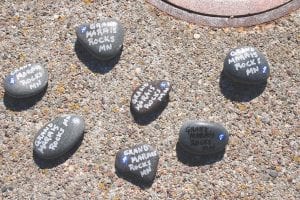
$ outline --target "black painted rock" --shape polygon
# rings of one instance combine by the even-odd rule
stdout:
[[[124,36],[124,31],[123,27],[120,22],[114,19],[106,19],[93,24],[84,24],[78,27],[76,30],[77,37],[80,43],[93,55],[100,60],[109,60],[117,56],[120,52],[123,44]]]
[[[134,92],[131,98],[131,107],[133,111],[134,114],[141,115],[149,114],[158,110],[163,106],[168,99],[169,93],[171,89],[171,84],[167,81],[163,80],[161,81],[156,81],[148,83],[146,83],[138,87]]]
[[[124,177],[131,179],[137,182],[141,182],[147,184],[152,183],[154,179],[156,174],[159,157],[158,153],[152,146],[145,144],[141,144],[127,149],[121,150],[117,153],[116,157],[115,166],[118,173]]]
[[[7,76],[6,77],[4,81],[4,88],[8,95],[9,95],[16,98],[22,98],[31,97],[36,95],[43,91],[46,87],[48,82],[48,73],[47,71],[42,65],[38,64],[29,64],[19,68],[12,72]]]
[[[226,57],[224,62],[224,66],[223,71],[225,75],[234,81],[246,84],[257,84],[266,83],[270,73],[269,65],[267,60],[262,53],[261,53],[256,49],[252,47],[242,47],[240,48],[236,48],[230,51]]]
[[[36,136],[34,140],[33,149],[37,156],[44,159],[51,159],[59,157],[71,150],[80,140],[82,138],[85,126],[84,120],[80,116],[74,115],[64,115],[57,118],[50,122],[41,129],[39,131]]]
[[[224,127],[219,124],[210,122],[194,121],[188,121],[183,124],[180,130],[179,143],[183,149],[190,153],[202,155],[211,154],[217,153],[223,151],[228,143],[229,135],[227,131]]]

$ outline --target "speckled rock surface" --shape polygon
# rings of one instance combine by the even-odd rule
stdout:
[[[39,61],[47,66],[49,74],[48,88],[41,100],[35,103],[21,102],[12,103],[4,95],[4,88],[0,87],[0,198],[6,199],[132,199],[133,195],[137,199],[193,199],[197,198],[214,199],[299,199],[300,185],[299,165],[300,161],[299,143],[300,87],[300,11],[270,23],[248,28],[236,28],[215,29],[193,25],[173,18],[161,12],[142,0],[130,1],[59,1],[5,1],[0,2],[0,60],[1,79],[15,67]],[[190,167],[177,160],[176,145],[181,124],[188,119],[195,119],[221,122],[230,132],[230,139],[223,160],[210,165]],[[34,134],[45,124],[62,113],[73,113],[84,117],[86,125],[85,137],[75,153],[56,163],[45,163],[34,159],[32,149]],[[267,56],[273,71],[264,90],[256,94],[255,90],[239,92],[221,73],[226,53],[233,48],[246,45],[253,46]],[[100,63],[92,58],[76,42],[75,28],[83,23],[91,23],[104,17],[113,17],[121,21],[126,32],[122,54],[119,60],[109,63]],[[115,155],[121,149],[140,143],[152,143],[161,154],[155,181],[149,189],[143,189],[118,177],[114,170]],[[171,81],[173,89],[169,104],[156,120],[145,126],[135,124],[130,111],[130,98],[134,88],[145,82],[158,79]]]

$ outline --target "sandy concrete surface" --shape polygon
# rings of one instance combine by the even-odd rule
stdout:
[[[169,16],[161,12],[143,0],[114,1],[110,0],[96,1],[64,0],[60,1],[44,0],[38,1],[2,0],[0,4],[0,58],[1,79],[15,68],[29,63],[38,62],[45,64],[49,71],[49,82],[47,92],[31,101],[15,101],[6,96],[2,86],[0,90],[0,199],[174,199],[300,199],[299,143],[300,127],[299,121],[300,107],[300,12],[295,12],[290,15],[267,24],[246,28],[228,28],[220,29],[196,26]],[[187,119],[196,119],[213,121],[223,124],[230,132],[230,141],[223,159],[212,164],[191,166],[179,160],[176,149],[180,127]],[[84,117],[86,124],[85,136],[80,145],[69,156],[50,163],[43,162],[33,156],[32,149],[34,136],[43,125],[62,113],[75,113]],[[107,63],[101,63],[91,58],[76,42],[75,27],[83,23],[90,23],[107,17],[114,17],[122,22],[126,30],[123,51],[120,58]],[[239,88],[234,86],[221,75],[224,59],[228,51],[235,47],[245,45],[255,46],[268,57],[271,68],[271,75],[265,88]],[[142,142],[149,143],[158,149],[160,157],[156,179],[150,188],[143,189],[117,176],[114,169],[115,156],[118,150],[135,145]],[[157,119],[146,125],[136,124],[130,112],[130,97],[134,88],[144,82],[157,79],[167,79],[173,84],[169,104]]]

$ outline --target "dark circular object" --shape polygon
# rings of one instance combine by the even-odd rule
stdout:
[[[137,116],[145,115],[156,112],[156,111],[161,109],[164,104],[164,102],[168,100],[169,93],[171,89],[171,85],[168,81],[164,80],[157,80],[159,81],[154,81],[147,83],[145,83],[138,87],[133,93],[131,99],[131,108],[133,112],[134,115],[139,115]]]
[[[232,80],[236,82],[247,84],[257,84],[266,83],[268,78],[270,74],[270,70],[268,62],[264,55],[257,50],[256,48],[252,47],[240,47],[232,50],[228,53],[224,61],[224,66],[223,71],[226,76]]]
[[[221,125],[217,123],[210,122],[191,120],[184,123],[181,128],[179,138],[179,143],[185,151],[193,154],[204,155],[212,154],[223,151],[228,143],[229,135],[226,129]]]
[[[226,0],[222,1],[218,0],[205,0],[201,1],[197,0],[147,0],[152,4],[163,11],[171,15],[187,21],[201,25],[206,25],[216,27],[231,27],[250,26],[270,21],[276,19],[300,8],[300,0],[271,0],[273,1],[265,0]]]

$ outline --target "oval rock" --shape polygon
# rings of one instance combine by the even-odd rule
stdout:
[[[84,120],[80,116],[74,115],[64,115],[54,119],[54,120],[45,125],[42,129],[40,129],[36,136],[34,140],[33,147],[34,151],[39,158],[47,159],[51,159],[59,157],[71,150],[81,139],[83,136],[85,125]]]
[[[168,81],[162,80],[160,81],[155,81],[147,83],[145,83],[137,88],[133,93],[132,97],[131,98],[131,107],[134,114],[141,115],[149,114],[150,113],[155,112],[164,106],[169,97],[169,93],[171,89],[171,85]]]
[[[135,180],[136,182],[140,181],[144,183],[150,183],[154,180],[157,170],[158,163],[159,159],[159,155],[157,151],[151,146],[147,144],[141,144],[125,149],[118,152],[116,156],[115,166],[118,173],[124,177]]]
[[[15,70],[5,77],[4,84],[4,88],[8,95],[9,95],[16,98],[25,98],[34,96],[38,94],[43,91],[46,87],[48,83],[48,73],[47,71],[42,65],[38,64],[29,64]]]
[[[240,47],[232,50],[228,53],[225,59],[223,71],[225,75],[233,81],[242,83],[247,84],[257,84],[266,83],[267,80],[270,74],[270,70],[268,62],[264,55],[257,50],[256,48],[252,47]]]
[[[84,24],[79,26],[76,30],[76,34],[79,42],[95,57],[100,60],[109,60],[117,56],[120,52],[123,45],[124,35],[124,29],[122,25],[117,19],[110,18],[91,24]]]
[[[190,153],[195,154],[203,155],[207,154],[211,154],[221,152],[225,149],[229,139],[229,135],[226,129],[222,125],[215,123],[211,122],[197,121],[186,121],[182,126],[180,130],[179,143],[183,149]]]

